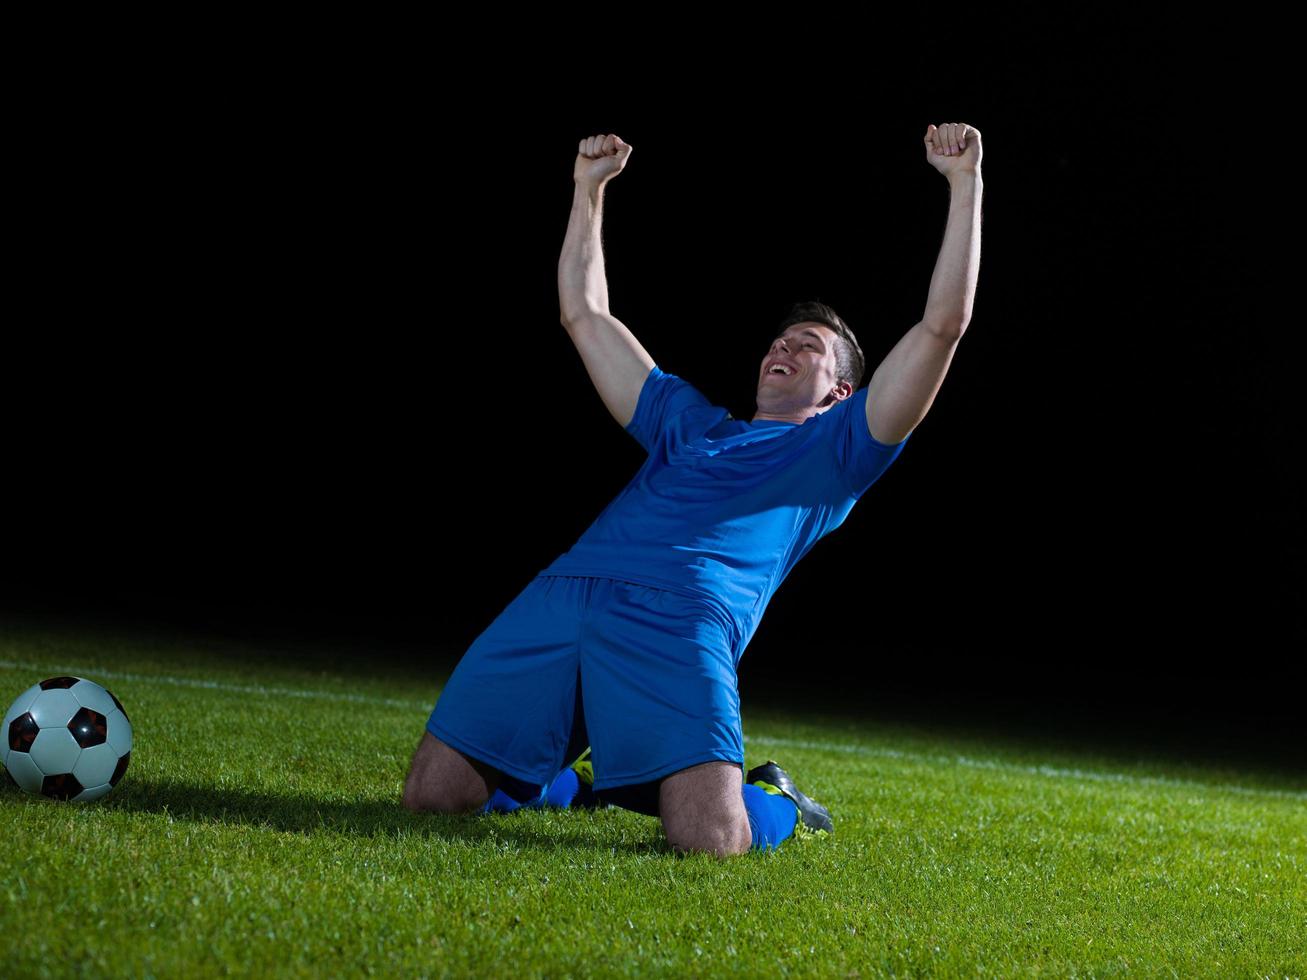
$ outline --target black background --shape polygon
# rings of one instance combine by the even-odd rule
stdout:
[[[10,621],[95,619],[328,643],[445,670],[531,578],[573,543],[640,466],[644,451],[608,415],[557,317],[556,267],[571,202],[573,160],[581,137],[614,131],[635,147],[627,168],[606,190],[604,240],[611,307],[655,359],[741,418],[752,417],[757,369],[780,316],[801,299],[829,302],[857,332],[871,371],[922,313],[948,210],[949,184],[924,159],[926,124],[965,121],[984,134],[982,262],[972,320],[934,405],[895,464],[782,584],[741,664],[742,696],[799,695],[821,703],[1131,720],[1259,732],[1268,743],[1301,737],[1304,550],[1301,402],[1287,283],[1269,276],[1277,209],[1295,224],[1297,185],[1267,145],[1278,122],[1261,88],[1217,57],[1219,38],[1143,65],[1143,45],[1115,50],[1112,65],[1041,49],[1031,28],[1031,56],[1006,60],[946,44],[886,62],[790,52],[725,61],[691,43],[643,64],[607,49],[528,66],[489,46],[459,66],[407,48],[318,52],[309,44],[205,53],[201,71],[187,48],[34,84],[12,153],[24,176],[14,189],[15,258],[3,352],[5,555],[0,610]]]

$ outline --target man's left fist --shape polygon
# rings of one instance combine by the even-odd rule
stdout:
[[[925,138],[927,162],[947,177],[967,172],[978,173],[982,156],[981,133],[975,128],[964,123],[947,123],[940,126],[928,125]]]

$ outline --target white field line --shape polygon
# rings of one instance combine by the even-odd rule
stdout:
[[[63,674],[95,680],[102,678],[135,682],[191,687],[262,696],[278,696],[351,702],[409,709],[431,709],[436,701],[425,702],[402,700],[339,692],[270,687],[261,685],[243,685],[203,679],[150,674],[141,674],[74,667],[65,665],[37,664],[0,660],[0,669],[7,668],[29,670],[43,678]]]
[[[1072,779],[1222,791],[1257,796],[1307,800],[1307,792],[1202,782],[1165,777],[1079,770],[1043,765],[1023,765],[1001,761],[911,752],[867,745],[757,736],[744,736],[747,743],[865,756],[876,756],[944,766],[951,765],[1059,779]],[[280,696],[357,703],[430,712],[435,701],[405,700],[319,690],[246,685],[194,678],[132,673],[58,665],[0,660],[0,669],[28,670],[43,677],[64,674],[92,679],[101,678],[206,689],[260,696]]]
[[[1307,791],[1284,790],[1219,783],[1208,783],[1177,778],[1069,769],[1045,765],[1024,765],[996,760],[974,759],[963,756],[930,755],[869,746],[756,736],[745,738],[747,742],[830,752],[883,756],[917,762],[952,765],[1010,773],[1018,773],[1055,778],[1079,779],[1113,783],[1142,784],[1181,788],[1203,789],[1307,801]]]

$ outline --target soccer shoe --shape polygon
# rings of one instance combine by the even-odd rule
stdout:
[[[594,775],[591,751],[591,747],[587,747],[583,753],[568,767],[576,773],[578,780],[578,790],[571,804],[571,808],[604,808],[607,804],[601,804],[597,799],[593,791]]]
[[[769,760],[764,764],[748,771],[745,782],[759,787],[773,795],[783,795],[795,803],[799,810],[800,819],[796,823],[794,836],[800,838],[824,837],[833,833],[833,823],[827,808],[815,802],[798,790],[790,776],[773,760]]]
[[[594,780],[593,766],[591,756],[591,747],[588,746],[585,750],[569,767],[576,772],[581,783],[588,786],[593,786]]]

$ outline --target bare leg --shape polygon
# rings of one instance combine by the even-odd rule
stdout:
[[[452,813],[475,811],[483,807],[500,783],[502,775],[498,770],[455,749],[424,730],[422,739],[415,753],[403,791],[403,805],[414,812],[433,811]]]
[[[741,767],[727,761],[711,761],[679,771],[665,778],[660,786],[660,815],[668,841],[676,852],[706,851],[721,857],[745,853],[751,849],[752,835],[743,799]]]

